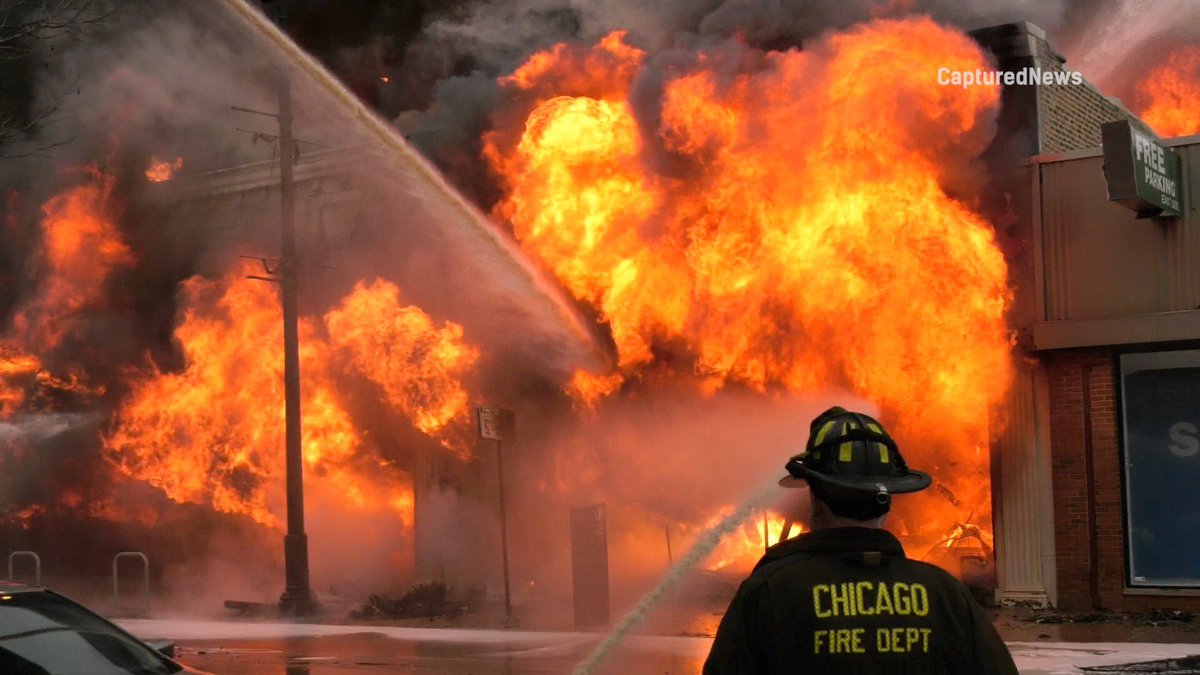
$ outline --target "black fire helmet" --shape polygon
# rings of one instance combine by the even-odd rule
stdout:
[[[784,487],[796,487],[809,483],[823,498],[841,501],[874,501],[880,504],[889,504],[891,495],[915,492],[926,488],[932,483],[929,474],[908,468],[895,443],[881,424],[870,416],[833,406],[812,421],[805,452],[792,457],[785,465],[789,475],[778,481]]]

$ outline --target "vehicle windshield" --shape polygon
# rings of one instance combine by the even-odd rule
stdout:
[[[176,673],[182,668],[157,654],[153,649],[121,632],[107,621],[74,602],[49,592],[0,594],[0,672],[12,675],[154,675]]]

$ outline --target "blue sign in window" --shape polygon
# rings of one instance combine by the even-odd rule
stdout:
[[[1129,582],[1131,586],[1200,587],[1200,417],[1200,350],[1121,355],[1126,501],[1126,527],[1129,552]]]

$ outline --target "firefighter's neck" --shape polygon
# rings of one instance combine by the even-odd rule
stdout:
[[[860,520],[843,517],[833,513],[825,503],[814,495],[812,499],[812,508],[811,525],[813,530],[820,530],[841,527],[855,527],[882,528],[887,514],[865,520]]]

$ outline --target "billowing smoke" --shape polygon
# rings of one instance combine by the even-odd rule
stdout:
[[[1135,89],[1153,68],[1166,60],[1174,50],[1200,43],[1200,6],[1186,0],[1112,0],[1105,2],[1098,1],[1078,3],[1078,8],[1072,8],[1071,16],[1078,16],[1081,20],[1071,22],[1062,30],[1062,41],[1054,44],[1068,57],[1070,66],[1079,70],[1105,93],[1119,98],[1128,105],[1137,104]]]
[[[218,3],[161,2],[112,4],[87,41],[63,45],[62,56],[26,72],[38,110],[56,110],[24,139],[1,148],[11,158],[0,170],[5,189],[4,248],[0,258],[0,356],[15,364],[0,380],[19,387],[21,400],[0,398],[0,468],[6,543],[64,556],[78,542],[44,532],[77,533],[81,520],[99,527],[81,550],[107,551],[104,536],[170,561],[173,580],[188,574],[245,577],[220,559],[250,541],[258,575],[278,569],[279,533],[268,518],[217,508],[211,490],[177,491],[145,478],[144,457],[111,455],[130,401],[175,377],[188,384],[203,379],[178,329],[220,317],[223,336],[251,323],[245,315],[190,303],[186,288],[244,276],[237,255],[276,256],[275,215],[207,210],[207,201],[172,196],[191,174],[277,159],[274,119],[231,109],[275,110],[280,59],[272,48]],[[428,326],[457,335],[481,356],[464,378],[468,404],[498,401],[518,412],[518,440],[506,448],[514,577],[519,600],[565,592],[566,506],[598,501],[610,504],[614,564],[624,598],[666,567],[665,538],[683,548],[722,507],[731,505],[801,448],[811,416],[830,403],[874,405],[853,395],[849,376],[826,378],[801,396],[771,378],[711,378],[713,358],[698,366],[685,333],[651,335],[645,347],[657,366],[624,370],[625,386],[593,409],[563,393],[576,368],[598,372],[621,358],[619,340],[604,325],[585,335],[569,324],[581,315],[596,325],[612,317],[549,278],[549,272],[512,251],[409,219],[422,197],[394,194],[385,171],[367,190],[357,227],[324,257],[303,300],[315,345],[331,351],[308,372],[340,368],[329,389],[358,436],[344,464],[381,475],[438,475],[421,505],[427,555],[444,563],[441,573],[497,587],[494,448],[474,442],[469,417],[458,416],[456,439],[426,434],[410,408],[388,406],[396,391],[428,393],[421,383],[378,379],[404,368],[389,362],[391,340],[377,335],[351,341],[327,316],[359,283],[387,279],[398,287],[394,306],[413,305],[428,315]],[[1138,3],[912,0],[823,3],[779,0],[641,1],[521,0],[506,2],[359,3],[281,1],[291,33],[403,133],[486,213],[514,192],[483,157],[488,132],[500,132],[511,152],[534,104],[499,84],[533,54],[560,42],[585,51],[616,29],[629,30],[625,42],[649,54],[628,86],[632,118],[652,147],[628,160],[663,181],[703,178],[704,149],[685,157],[658,136],[667,83],[708,58],[720,94],[737,103],[739,77],[765,71],[784,49],[803,49],[859,22],[924,14],[964,29],[1017,20],[1034,20],[1091,77],[1113,77],[1109,12],[1143,7]],[[414,580],[412,531],[386,507],[363,513],[334,507],[335,465],[313,477],[327,486],[309,510],[316,588],[361,594]],[[83,278],[94,297],[73,308],[69,321],[49,322],[64,334],[60,348],[41,350],[23,322],[54,285],[41,207],[59,193],[99,180],[111,182],[105,209],[118,243],[103,276]],[[378,142],[312,79],[292,68],[297,134],[303,154]],[[931,190],[947,202],[971,204],[976,184],[972,156],[987,139],[990,107],[983,102],[966,151],[947,142],[930,150],[930,160],[956,169]],[[205,438],[212,464],[194,471],[226,480],[236,503],[269,482],[268,463],[221,446],[245,429]],[[157,185],[144,177],[152,161],[183,159],[176,179]],[[136,418],[159,430],[176,431],[175,419],[155,408]],[[668,217],[640,220],[639,235],[661,235]],[[1139,40],[1154,41],[1158,29],[1138,22]],[[397,310],[386,315],[398,326],[415,313]],[[573,315],[546,319],[546,302]],[[434,457],[437,471],[418,465],[417,457]],[[16,357],[30,352],[41,362],[26,366]],[[395,358],[436,349],[431,342]],[[921,117],[915,137],[935,125]],[[353,342],[359,353],[327,346]],[[262,359],[238,356],[248,369]],[[239,381],[220,391],[235,396]],[[867,382],[876,372],[853,373]]]
[[[277,162],[274,119],[232,108],[274,112],[281,62],[263,39],[218,4],[183,7],[167,2],[107,8],[88,43],[63,44],[63,57],[38,75],[37,90],[52,115],[4,148],[6,200],[0,343],[0,460],[3,464],[3,541],[11,549],[35,549],[63,573],[101,574],[117,549],[146,550],[165,586],[186,588],[179,575],[214,572],[235,549],[260,564],[246,566],[247,574],[280,563],[282,444],[277,417],[280,336],[274,285],[244,277],[267,275],[278,250],[278,197],[221,211],[189,197],[188,175],[255,162]],[[489,238],[473,213],[454,216],[469,223],[466,232],[447,233],[422,220],[421,196],[395,194],[385,176],[372,183],[337,246],[322,246],[310,229],[300,242],[306,265],[303,354],[306,361],[310,531],[317,590],[377,591],[412,580],[412,481],[414,452],[442,455],[452,464],[471,454],[470,404],[495,390],[556,391],[551,376],[576,347],[555,347],[568,308],[522,297],[542,283]],[[360,144],[369,139],[310,78],[290,73],[301,155]],[[437,382],[442,372],[471,385],[477,344],[488,347],[490,358],[524,352],[519,362],[491,361],[479,367],[498,387],[464,390]],[[261,583],[251,599],[271,601],[275,583]],[[175,176],[146,173],[156,161],[169,165]],[[471,357],[456,359],[444,350],[462,347]],[[407,281],[403,294],[382,277]],[[468,293],[486,275],[490,285]]]
[[[37,79],[37,92],[56,109],[28,137],[5,147],[6,227],[0,338],[0,461],[4,466],[2,541],[12,549],[34,549],[64,574],[101,574],[117,549],[145,550],[164,588],[191,596],[196,587],[271,602],[277,576],[236,586],[198,582],[189,575],[228,574],[227,558],[243,556],[249,578],[279,566],[283,511],[278,309],[273,284],[246,276],[268,276],[278,254],[278,196],[215,207],[189,177],[250,162],[277,162],[274,119],[231,108],[274,112],[281,61],[266,41],[218,4],[186,7],[167,2],[110,9],[89,43],[74,44]],[[457,491],[464,482],[479,482],[470,407],[483,401],[528,401],[521,420],[534,438],[540,422],[571,410],[558,381],[574,368],[602,361],[589,327],[477,212],[445,198],[433,199],[388,174],[399,160],[384,153],[371,175],[358,175],[353,214],[329,240],[302,221],[300,245],[305,267],[302,303],[309,525],[315,589],[363,595],[413,582],[413,478],[423,460],[444,466],[428,486],[422,528],[492,542],[495,518],[492,503]],[[313,79],[295,68],[290,73],[301,157],[376,141]],[[429,547],[430,557],[469,560],[471,580],[494,574],[469,547],[447,539]]]

